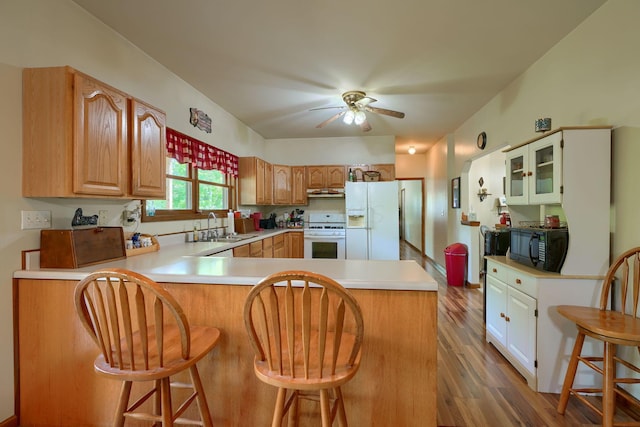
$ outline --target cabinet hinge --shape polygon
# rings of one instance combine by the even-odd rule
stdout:
[[[534,368],[537,368],[538,367],[537,362],[537,360],[535,360],[534,363]]]
[[[564,148],[564,139],[561,139],[560,144],[560,148]]]
[[[538,317],[538,309],[535,309],[534,312],[534,317]]]
[[[560,194],[563,194],[563,187],[561,184],[560,189]]]

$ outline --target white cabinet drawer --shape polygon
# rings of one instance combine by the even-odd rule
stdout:
[[[536,278],[533,277],[516,270],[507,269],[509,274],[506,283],[516,289],[536,299],[538,294],[537,290],[538,286]]]
[[[501,264],[499,264],[490,260],[487,260],[487,267],[486,274],[494,277],[501,281],[506,283],[508,282],[509,274],[510,269]]]

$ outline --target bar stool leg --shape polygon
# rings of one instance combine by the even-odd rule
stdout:
[[[570,391],[573,385],[579,362],[579,356],[580,356],[585,338],[585,335],[581,332],[579,332],[576,338],[573,350],[567,370],[557,409],[558,414],[564,414],[567,406],[570,395]]]
[[[609,342],[605,342],[604,347],[604,354],[603,371],[604,375],[603,382],[603,418],[602,423],[604,427],[612,427],[615,413],[615,388],[614,380],[616,367],[614,359],[616,351],[616,345]]]

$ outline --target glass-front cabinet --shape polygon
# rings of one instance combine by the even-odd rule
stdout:
[[[562,132],[557,132],[530,143],[516,148],[506,153],[506,163],[507,167],[506,182],[507,203],[512,205],[562,203]]]

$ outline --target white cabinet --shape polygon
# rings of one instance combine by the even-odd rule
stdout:
[[[526,380],[531,389],[540,392],[559,393],[576,336],[575,325],[557,313],[555,306],[562,304],[593,306],[599,303],[601,276],[564,276],[557,273],[543,272],[520,265],[503,256],[492,256],[487,258],[486,305],[486,341],[493,344]],[[589,368],[579,367],[576,383],[586,387],[593,385],[593,377]],[[586,353],[597,354],[597,343],[587,338],[584,348]]]
[[[562,203],[562,132],[555,132],[543,138],[514,149],[506,154],[506,188],[507,204],[512,205]]]
[[[537,300],[503,281],[498,277],[506,277],[507,283],[514,274],[508,268],[489,262],[488,267],[487,286],[486,290],[487,294],[486,338],[488,342],[492,342],[526,379],[535,390],[536,378]],[[504,276],[500,275],[497,271],[505,272]],[[535,284],[529,288],[535,291]]]

